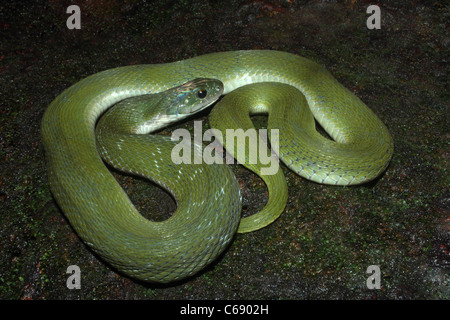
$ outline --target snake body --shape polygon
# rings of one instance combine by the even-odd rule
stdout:
[[[233,51],[205,55],[173,63],[129,66],[107,70],[85,78],[67,89],[52,102],[45,113],[41,125],[42,139],[45,148],[50,186],[55,198],[71,224],[86,244],[113,266],[128,275],[145,281],[168,282],[184,278],[196,273],[216,258],[230,242],[239,223],[240,195],[236,181],[225,165],[214,169],[207,165],[193,169],[168,165],[168,170],[161,162],[155,162],[158,169],[140,173],[154,175],[156,170],[160,176],[149,178],[159,183],[174,194],[178,205],[177,212],[165,222],[151,222],[140,215],[104,164],[98,153],[94,132],[96,123],[101,114],[111,106],[124,99],[161,92],[198,78],[216,79],[222,81],[224,95],[238,89],[219,103],[229,109],[234,109],[233,101],[241,89],[253,91],[251,84],[266,82],[277,82],[279,87],[268,85],[265,89],[265,98],[251,98],[257,101],[252,110],[267,112],[264,101],[279,95],[299,100],[298,91],[304,95],[304,103],[308,105],[310,112],[284,110],[274,119],[269,112],[269,122],[284,126],[291,119],[298,119],[297,114],[305,113],[311,128],[314,117],[334,141],[325,140],[296,129],[284,136],[280,127],[280,145],[288,145],[288,150],[279,156],[299,174],[318,182],[336,184],[358,184],[375,178],[387,167],[393,151],[393,142],[386,127],[365,104],[337,81],[321,66],[300,56],[278,51]],[[281,212],[284,205],[277,197],[270,199],[270,193],[282,188],[281,197],[285,197],[286,188],[280,175],[273,185],[268,181],[269,199],[266,208],[281,202]],[[161,144],[152,150],[170,155],[169,146]],[[310,142],[313,150],[298,154],[295,145],[306,146],[308,151]],[[223,123],[226,128],[232,125],[225,118],[213,120],[214,125]],[[137,162],[144,156],[135,154],[127,156],[129,160]],[[210,190],[208,195],[194,187],[203,185]],[[239,112],[230,118],[242,119],[247,114]],[[338,160],[327,160],[339,154]],[[327,150],[322,157],[322,145]],[[300,139],[290,140],[292,134]],[[179,198],[190,204],[179,203]],[[197,174],[206,170],[205,176]],[[151,145],[140,148],[145,151]],[[339,145],[345,145],[343,152]],[[292,164],[300,160],[298,165]]]

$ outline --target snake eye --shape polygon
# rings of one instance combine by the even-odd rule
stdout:
[[[206,97],[207,93],[207,91],[205,90],[199,90],[197,93],[198,98],[202,99]]]

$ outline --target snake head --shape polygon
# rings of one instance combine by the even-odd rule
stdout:
[[[170,89],[165,92],[165,98],[164,98],[169,105],[166,110],[166,115],[188,115],[193,114],[206,108],[219,99],[223,92],[223,84],[220,80],[203,78],[199,78]]]
[[[201,78],[190,81],[162,92],[134,97],[126,99],[114,106],[110,112],[114,110],[118,114],[127,114],[128,116],[125,121],[127,127],[127,131],[139,134],[144,134],[152,132],[165,127],[172,123],[179,121],[195,113],[204,109],[219,99],[223,92],[224,87],[222,82],[218,80]],[[116,119],[115,122],[117,128],[117,123],[122,120]],[[123,116],[119,116],[116,118],[123,118]]]

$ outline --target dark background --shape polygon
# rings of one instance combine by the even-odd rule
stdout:
[[[444,1],[310,1],[268,0],[184,1],[102,0],[98,1],[39,1],[1,2],[0,11],[0,246],[0,299],[366,299],[449,299],[449,238],[448,113],[449,8]],[[81,242],[56,204],[48,187],[39,127],[44,110],[59,93],[82,78],[102,70],[124,65],[171,62],[211,52],[239,49],[275,49],[305,56],[325,66],[336,78],[364,101],[389,128],[395,143],[394,156],[386,173],[374,182],[363,186],[345,188],[320,185],[303,179],[283,167],[289,186],[288,206],[280,218],[267,228],[248,234],[237,235],[229,249],[211,266],[191,279],[166,286],[139,283],[116,273],[108,267]],[[167,217],[175,208],[175,203],[167,193],[138,179],[115,174],[140,211]],[[233,168],[243,190],[245,215],[257,212],[265,203],[267,196],[264,182],[236,164]],[[67,266],[77,264],[81,270],[81,290],[70,290],[66,288]],[[81,30],[68,30],[66,7],[75,3],[81,8]],[[372,4],[381,6],[381,30],[368,30],[366,8]],[[368,290],[366,268],[377,264],[381,271],[381,290]],[[192,127],[193,120],[179,125],[186,128]],[[257,125],[264,126],[264,120],[256,117]]]

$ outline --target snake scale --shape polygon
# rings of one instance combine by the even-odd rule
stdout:
[[[120,137],[112,145],[120,154],[120,161],[111,160],[117,167],[134,174],[145,176],[172,193],[177,203],[177,210],[167,221],[153,222],[141,216],[110,172],[100,156],[102,147],[98,145],[95,134],[95,126],[100,116],[112,106],[129,98],[136,99],[140,96],[160,93],[191,82],[195,79],[217,79],[224,87],[216,89],[216,95],[226,95],[215,106],[210,117],[211,127],[223,130],[236,127],[250,128],[249,114],[268,113],[268,129],[279,128],[280,159],[291,169],[303,177],[320,183],[346,185],[359,184],[373,179],[386,169],[393,152],[393,142],[387,128],[363,102],[342,85],[320,65],[300,56],[284,52],[265,50],[249,50],[212,53],[173,63],[128,66],[111,69],[90,76],[69,87],[52,102],[44,114],[41,125],[42,139],[45,149],[50,188],[58,204],[75,230],[84,242],[112,266],[128,276],[146,281],[166,283],[191,276],[216,259],[230,243],[236,231],[245,232],[260,228],[258,219],[262,216],[266,224],[277,218],[284,208],[288,189],[281,169],[274,175],[262,176],[269,190],[269,199],[261,212],[240,220],[241,200],[239,185],[227,165],[185,164],[175,165],[169,161],[174,142],[169,139],[149,140],[141,144],[134,143],[135,135]],[[333,140],[327,138],[314,131],[316,120]],[[259,168],[249,166],[251,170],[258,172]],[[104,151],[103,158],[108,157],[108,151]],[[142,133],[150,132],[143,126]]]

